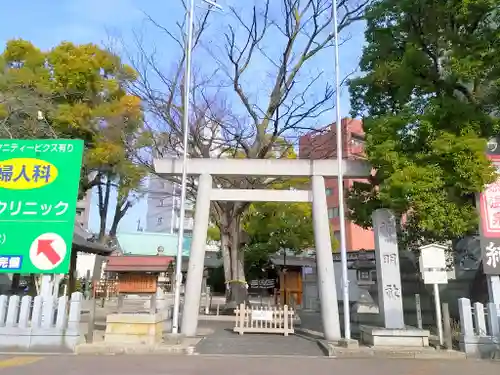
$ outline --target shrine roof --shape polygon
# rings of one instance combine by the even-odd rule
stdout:
[[[175,258],[161,255],[151,256],[132,256],[124,255],[122,256],[115,256],[109,257],[106,267],[105,272],[165,272],[174,259]]]
[[[96,254],[105,256],[109,256],[113,250],[110,248],[94,241],[93,235],[88,232],[79,225],[80,224],[75,223],[74,228],[73,238],[72,245],[74,250],[81,252],[92,254]]]

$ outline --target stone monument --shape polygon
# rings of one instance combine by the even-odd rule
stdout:
[[[366,326],[360,326],[361,341],[369,345],[380,346],[404,346],[421,347],[429,345],[429,331],[407,326],[404,323],[403,301],[396,224],[395,218],[392,212],[386,209],[377,209],[372,216],[375,239],[375,248],[379,312],[384,327]]]

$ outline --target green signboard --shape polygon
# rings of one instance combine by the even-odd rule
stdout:
[[[0,273],[68,273],[69,267],[83,150],[83,140],[55,140],[0,140]]]

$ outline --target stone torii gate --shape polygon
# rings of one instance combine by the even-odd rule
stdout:
[[[189,262],[181,327],[181,332],[187,336],[196,336],[200,299],[210,207],[210,201],[230,201],[251,202],[255,201],[296,202],[311,202],[314,228],[319,293],[321,308],[321,314],[325,340],[335,340],[341,338],[336,287],[333,262],[324,177],[337,177],[338,171],[337,160],[275,159],[187,159],[187,175],[199,176],[196,202],[194,227]],[[248,189],[222,189],[213,187],[213,176],[307,177],[311,177],[311,190],[270,190]],[[343,160],[344,178],[365,178],[370,175],[371,168],[366,162],[359,160]],[[182,174],[182,159],[154,159],[154,167],[157,174],[164,177]]]

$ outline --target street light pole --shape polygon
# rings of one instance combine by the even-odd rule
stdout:
[[[190,0],[190,3],[186,17],[187,22],[186,26],[187,30],[185,58],[184,90],[183,92],[184,100],[182,129],[183,127],[183,142],[182,165],[181,188],[179,224],[177,247],[174,298],[174,304],[172,322],[172,333],[177,335],[179,326],[180,298],[180,289],[182,281],[182,260],[184,233],[185,207],[186,203],[187,177],[188,138],[189,132],[189,122],[190,98],[189,98],[191,82],[191,64],[193,37],[194,19],[194,0]],[[208,0],[202,0],[209,5],[209,11],[213,8],[221,9],[223,8],[214,1]]]
[[[351,340],[350,318],[349,295],[349,281],[348,277],[346,239],[345,217],[344,196],[343,173],[343,137],[340,101],[340,74],[338,25],[337,4],[337,0],[332,0],[332,7],[335,47],[335,96],[336,118],[336,141],[338,169],[338,181],[337,179],[338,191],[339,219],[340,227],[340,246],[342,273],[343,310],[344,314],[344,336],[346,340]]]
[[[187,35],[185,57],[186,55],[185,66],[184,84],[183,131],[183,145],[182,166],[181,189],[179,227],[178,234],[175,278],[174,300],[174,304],[172,324],[172,334],[178,334],[180,303],[180,289],[182,281],[182,260],[184,233],[185,205],[186,201],[187,173],[188,136],[189,132],[189,114],[191,74],[191,59],[193,32],[194,12],[194,0],[190,0],[190,4],[187,16]]]

